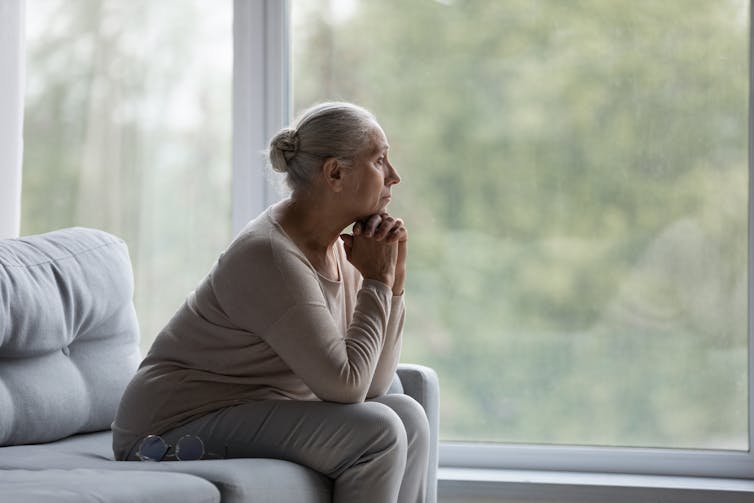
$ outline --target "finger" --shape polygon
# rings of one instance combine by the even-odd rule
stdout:
[[[398,218],[397,217],[395,227],[399,227],[399,241],[406,241],[407,239],[407,230],[405,224],[405,223],[402,219]]]
[[[369,217],[366,222],[364,226],[363,232],[365,236],[369,237],[373,236],[376,229],[382,220],[382,215],[376,214]]]
[[[390,216],[386,216],[382,221],[379,226],[375,231],[374,235],[375,239],[380,240],[384,239],[388,234],[396,225],[396,219]]]
[[[406,228],[404,226],[401,230],[400,234],[400,238],[399,240],[400,242],[404,242],[408,240],[408,233]]]
[[[407,233],[405,228],[401,226],[397,226],[392,228],[386,237],[386,241],[391,244],[398,242],[405,241],[407,236]]]
[[[356,221],[353,226],[352,231],[354,236],[357,236],[361,234],[363,226],[362,222],[358,221]]]
[[[404,223],[402,219],[387,216],[381,225],[375,237],[379,240],[382,239],[388,238],[397,228],[404,227]],[[383,231],[382,226],[386,225],[386,221],[388,223],[392,223],[392,225]]]
[[[399,241],[406,241],[407,239],[408,234],[404,221],[401,219],[397,219],[397,223],[396,226],[400,227],[399,232]]]
[[[402,225],[404,224],[404,222],[402,218],[395,217],[391,215],[387,212],[381,212],[379,215],[383,221],[387,219],[391,219],[393,221]]]

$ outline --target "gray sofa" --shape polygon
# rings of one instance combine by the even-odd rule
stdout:
[[[133,303],[133,276],[126,244],[116,236],[94,229],[70,228],[30,237],[0,240],[0,501],[151,502],[327,502],[331,500],[331,480],[301,465],[274,459],[251,459],[151,462],[117,462],[112,459],[110,426],[120,395],[140,362],[137,321]],[[390,392],[403,392],[417,399],[427,411],[432,435],[427,502],[435,502],[438,435],[438,383],[436,374],[428,367],[401,364]]]

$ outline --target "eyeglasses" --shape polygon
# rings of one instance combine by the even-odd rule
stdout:
[[[149,435],[143,439],[137,451],[137,457],[142,461],[152,461],[157,462],[172,458],[177,460],[186,461],[199,460],[208,457],[216,457],[218,456],[206,452],[203,441],[199,437],[192,435],[185,435],[178,440],[175,446],[170,445],[161,437],[157,435]]]

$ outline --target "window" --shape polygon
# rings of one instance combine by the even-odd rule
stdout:
[[[127,241],[135,273],[135,302],[141,327],[142,351],[146,351],[156,335],[228,243],[231,232],[231,155],[232,6],[230,2],[173,1],[167,2],[92,0],[35,0],[27,3],[27,83],[22,205],[22,234],[32,234],[74,225],[97,227],[118,235]]]
[[[408,322],[403,360],[429,364],[442,378],[442,464],[450,465],[752,476],[750,402],[752,349],[747,335],[748,265],[750,3],[746,0],[593,2],[462,0],[321,0],[206,2],[140,2],[35,0],[27,3],[28,43],[22,231],[25,235],[70,225],[99,226],[127,239],[136,275],[136,299],[144,350],[242,224],[276,196],[259,170],[266,141],[288,116],[288,54],[292,54],[294,112],[322,99],[349,99],[375,110],[387,132],[402,179],[391,209],[407,219],[411,234]],[[231,175],[230,122],[233,126],[233,169]]]
[[[406,219],[410,230],[409,306],[403,359],[433,366],[442,378],[441,436],[446,441],[483,442],[481,453],[493,443],[648,448],[747,455],[750,449],[748,348],[748,192],[749,2],[745,0],[674,2],[445,1],[297,0],[291,3],[294,111],[326,98],[359,102],[377,113],[391,142],[393,162],[403,177],[390,210]]]

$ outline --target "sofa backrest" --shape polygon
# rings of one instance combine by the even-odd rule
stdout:
[[[139,364],[138,327],[133,301],[133,276],[126,243],[113,235],[93,229],[69,228],[35,236],[0,240],[0,446],[48,442],[81,432],[109,429],[122,393]]]

